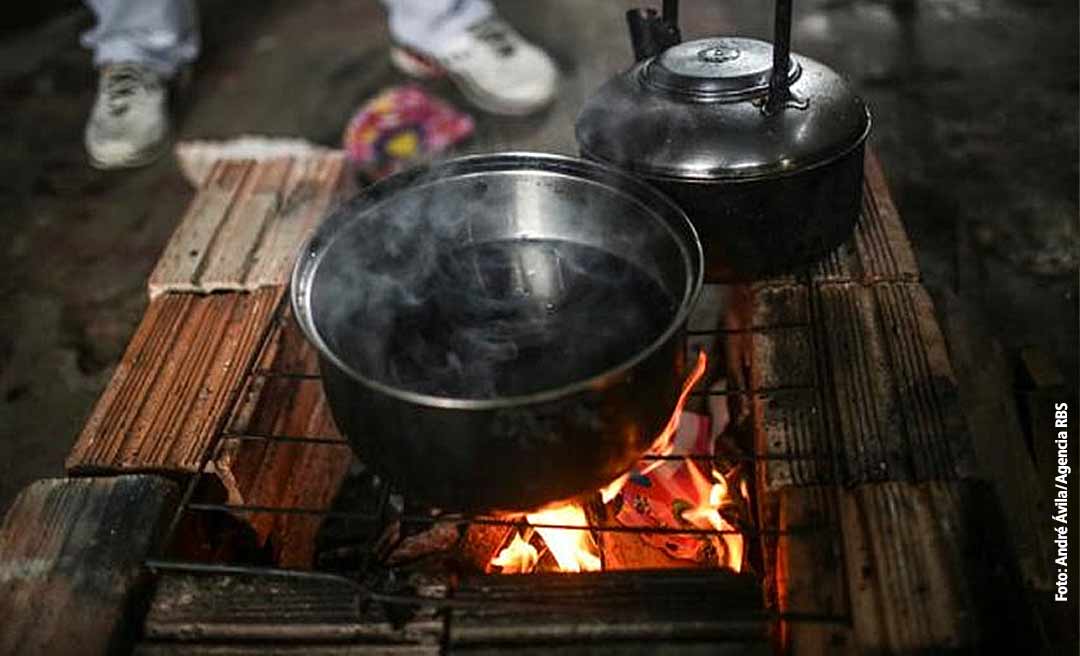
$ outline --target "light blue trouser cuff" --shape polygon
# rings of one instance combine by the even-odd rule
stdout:
[[[97,25],[81,37],[82,44],[94,50],[94,62],[96,66],[119,62],[138,62],[169,78],[183,65],[194,61],[198,55],[200,46],[197,11],[193,0],[84,0],[97,17]]]
[[[200,48],[198,17],[194,0],[84,0],[97,18],[96,26],[81,36],[82,45],[94,51],[95,66],[127,61],[140,63],[169,78],[181,67],[195,60]],[[389,29],[394,40],[404,45],[437,54],[440,47],[469,26],[492,15],[493,11],[488,0],[382,0],[388,14]]]

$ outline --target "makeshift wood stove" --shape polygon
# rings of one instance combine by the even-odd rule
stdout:
[[[123,648],[146,654],[225,653],[891,653],[1031,644],[1032,625],[996,498],[987,483],[972,478],[970,439],[958,406],[949,358],[904,232],[875,158],[867,157],[863,205],[853,238],[821,262],[793,274],[747,282],[708,281],[687,326],[687,376],[667,429],[625,477],[565,504],[527,513],[439,512],[395,489],[355,456],[330,416],[314,348],[300,334],[285,298],[292,252],[319,220],[343,178],[339,155],[292,160],[219,162],[207,177],[151,280],[152,301],[141,326],[67,461],[68,479],[36,483],[21,495],[0,530],[0,614],[12,619],[0,633],[0,654],[36,648],[87,653]]]

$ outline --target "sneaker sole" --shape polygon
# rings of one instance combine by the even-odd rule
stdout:
[[[469,101],[480,109],[489,113],[508,116],[525,116],[541,110],[551,102],[524,105],[508,103],[487,93],[476,85],[474,81],[467,75],[456,74],[444,68],[433,59],[404,48],[395,46],[391,48],[390,55],[392,63],[402,72],[418,79],[437,79],[445,76],[452,81]]]
[[[97,158],[87,149],[88,160],[91,167],[97,170],[107,171],[112,170],[120,170],[138,168],[151,164],[160,158],[168,149],[170,139],[166,138],[161,142],[136,153],[130,157],[118,160],[105,160]]]

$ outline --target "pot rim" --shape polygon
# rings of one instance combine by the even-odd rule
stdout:
[[[299,250],[292,274],[289,294],[294,317],[308,341],[315,346],[324,362],[328,361],[349,378],[377,392],[413,404],[451,410],[489,411],[549,402],[592,389],[601,389],[613,384],[683,331],[703,288],[705,263],[703,249],[696,229],[683,209],[649,183],[605,163],[562,155],[525,151],[506,151],[465,156],[407,170],[374,183],[330,211]],[[391,194],[406,189],[418,180],[430,176],[436,178],[504,170],[526,170],[531,168],[550,173],[581,177],[596,182],[613,182],[612,188],[664,219],[664,224],[683,253],[688,282],[677,311],[662,334],[647,346],[619,364],[591,376],[558,387],[528,394],[487,399],[474,399],[438,396],[406,390],[369,378],[346,363],[326,344],[316,327],[310,311],[311,282],[321,260],[356,210],[374,208]],[[685,235],[681,235],[668,221],[676,221]]]

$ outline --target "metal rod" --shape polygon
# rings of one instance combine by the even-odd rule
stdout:
[[[664,455],[648,454],[641,456],[640,461],[674,461],[691,460],[705,462],[721,459],[731,461],[757,462],[762,461],[803,461],[807,462],[820,461],[832,464],[834,453],[808,454],[716,454],[694,453],[673,453]],[[325,437],[310,437],[244,432],[224,432],[221,437],[246,441],[260,441],[335,446],[348,445],[347,441],[341,438]]]
[[[720,390],[696,391],[692,391],[689,396],[692,397],[715,396],[744,395],[761,395],[773,393],[795,391],[812,391],[816,388],[810,385],[778,385],[780,386],[764,387],[751,389],[735,388]]]
[[[749,536],[769,535],[774,536],[790,535],[837,530],[837,526],[825,523],[802,526],[786,530],[753,528],[716,530],[687,527],[650,527],[617,525],[581,526],[551,523],[529,523],[531,527],[595,532],[667,535],[723,535],[727,534]],[[249,514],[297,515],[343,518],[369,522],[379,519],[368,514],[308,508],[200,503],[192,503],[187,506],[188,511],[229,512]],[[505,519],[490,517],[461,517],[453,516],[435,517],[420,515],[400,517],[402,524],[432,525],[439,524],[468,524],[515,527],[521,525],[521,518]]]
[[[345,439],[331,436],[315,436],[281,435],[248,431],[238,431],[230,430],[222,433],[221,438],[234,439],[244,441],[260,441],[338,446],[348,444]]]
[[[290,372],[284,371],[277,371],[269,369],[256,369],[251,372],[252,376],[268,378],[279,378],[305,380],[316,380],[322,378],[321,374],[315,373]]]
[[[790,96],[789,81],[791,29],[792,23],[792,0],[776,0],[775,11],[775,21],[773,45],[773,66],[770,79],[769,96],[766,105],[766,109],[770,114],[781,108]]]
[[[663,2],[662,17],[665,23],[677,28],[679,20],[679,0],[664,0]]]
[[[793,330],[805,330],[810,328],[810,325],[806,323],[782,323],[773,325],[748,328],[724,328],[702,329],[688,329],[685,331],[687,336],[697,337],[702,336],[737,335],[750,334],[763,334]]]

